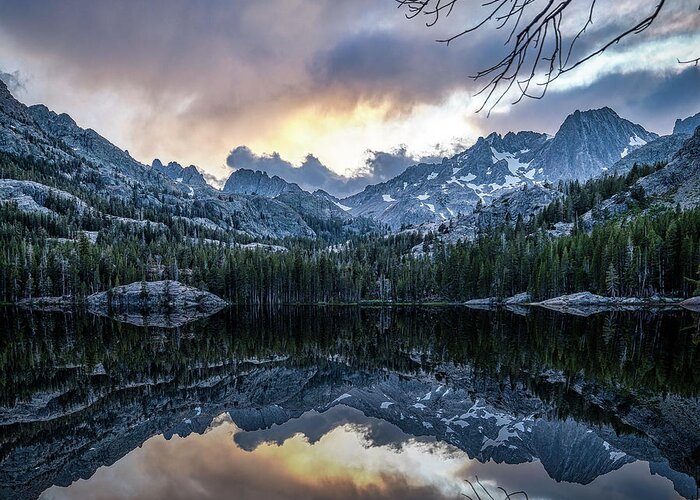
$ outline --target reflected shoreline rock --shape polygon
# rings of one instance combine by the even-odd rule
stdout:
[[[227,306],[227,302],[214,294],[170,280],[138,282],[114,288],[108,291],[95,293],[86,299],[89,311],[94,314],[107,317],[137,326],[154,326],[166,328],[179,327],[187,323],[213,315]]]
[[[501,308],[505,308],[517,314],[526,315],[529,307],[539,307],[562,313],[584,317],[607,312],[629,312],[645,310],[656,312],[684,307],[690,310],[700,311],[700,299],[696,302],[694,298],[683,301],[683,299],[659,296],[645,297],[610,297],[597,295],[590,292],[579,292],[552,298],[537,302],[532,302],[528,293],[524,292],[505,299],[492,297],[469,300],[463,304],[472,309],[486,310],[493,311]]]

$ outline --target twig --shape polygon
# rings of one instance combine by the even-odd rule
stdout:
[[[691,64],[697,66],[699,65],[700,61],[700,57],[694,59],[686,61],[682,61],[679,59],[677,59],[679,64]]]

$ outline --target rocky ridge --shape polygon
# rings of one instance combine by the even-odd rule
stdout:
[[[695,131],[700,125],[700,112],[694,115],[685,119],[677,119],[674,125],[673,134],[682,134],[693,135]]]
[[[339,201],[353,214],[370,216],[388,224],[395,230],[408,225],[439,222],[461,215],[469,215],[478,204],[487,205],[510,191],[546,181],[555,182],[562,180],[585,180],[603,173],[619,160],[658,137],[640,126],[622,118],[608,107],[596,110],[577,111],[567,117],[554,137],[534,132],[509,133],[503,136],[494,133],[478,140],[472,147],[438,164],[421,164],[410,167],[402,174],[386,182],[366,187],[364,191]]]
[[[192,186],[205,187],[207,183],[204,177],[194,165],[190,165],[187,167],[183,167],[178,163],[173,161],[165,165],[158,159],[155,159],[151,165],[152,169],[163,174],[176,183],[183,183]]]
[[[168,212],[193,222],[204,221],[221,231],[243,233],[250,236],[268,238],[303,237],[312,238],[318,236],[298,212],[279,200],[233,193],[224,193],[209,186],[195,166],[183,168],[174,161],[164,166],[158,159],[149,167],[138,161],[93,130],[80,128],[69,115],[56,113],[41,105],[27,107],[14,98],[4,83],[0,81],[0,151],[18,157],[30,157],[48,163],[53,170],[46,189],[59,189],[79,198],[84,194],[131,205],[136,198],[141,207]],[[43,212],[43,205],[34,198],[36,205],[25,197],[19,203],[26,211]],[[0,200],[9,201],[15,196],[11,193]],[[309,198],[315,205],[316,199]]]

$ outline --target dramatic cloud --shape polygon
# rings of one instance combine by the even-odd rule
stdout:
[[[555,82],[544,101],[527,101],[513,108],[504,102],[489,119],[473,113],[481,102],[472,95],[480,87],[467,77],[501,58],[507,33],[488,27],[446,46],[434,41],[471,25],[485,8],[474,9],[465,1],[459,2],[450,18],[426,29],[425,19],[407,20],[392,0],[317,1],[279,0],[270,1],[218,0],[194,4],[188,0],[137,2],[71,0],[5,1],[0,4],[0,68],[16,79],[5,76],[14,92],[26,87],[19,97],[31,104],[42,102],[59,112],[69,112],[81,126],[94,128],[147,164],[155,157],[172,158],[183,164],[195,164],[218,179],[228,174],[227,155],[235,145],[246,144],[260,159],[273,150],[300,172],[294,172],[299,183],[321,187],[337,180],[345,190],[356,178],[379,179],[399,166],[404,156],[408,162],[436,155],[435,144],[470,144],[480,135],[523,128],[553,132],[560,121],[574,109],[610,105],[623,116],[660,132],[669,132],[675,118],[698,111],[693,88],[700,68],[680,67],[675,59],[687,57],[700,45],[700,18],[695,0],[680,0],[668,5],[652,29],[624,41],[599,58]],[[627,0],[599,0],[594,21],[577,47],[583,55],[656,3]],[[565,33],[575,33],[586,10],[584,1],[564,24]],[[375,152],[392,152],[394,159]]]
[[[351,179],[337,174],[329,169],[312,155],[308,155],[299,166],[294,166],[291,162],[284,160],[277,152],[267,155],[256,155],[246,146],[239,146],[230,152],[226,161],[227,165],[235,170],[244,169],[267,172],[271,176],[278,176],[289,182],[295,183],[307,191],[313,191],[317,189],[323,189],[334,195],[342,196],[348,192],[346,186]]]
[[[442,148],[439,144],[435,146],[433,155],[425,156],[412,156],[403,144],[390,152],[378,151],[366,151],[366,157],[362,166],[348,176],[339,175],[326,166],[317,158],[309,153],[298,167],[281,157],[280,152],[258,155],[245,146],[239,146],[229,153],[226,163],[232,170],[247,169],[266,172],[271,176],[277,176],[289,182],[295,183],[305,190],[312,192],[321,189],[335,196],[342,198],[359,192],[367,185],[386,181],[401,173],[409,166],[419,163],[436,163],[442,161],[444,156],[452,156],[456,151],[466,147],[461,143],[454,143],[447,148]]]
[[[27,89],[26,88],[24,83],[20,76],[19,71],[15,71],[11,73],[4,72],[0,69],[0,80],[3,81],[10,91],[14,94],[18,94]]]
[[[588,485],[556,481],[550,477],[539,460],[517,464],[496,463],[492,459],[483,464],[451,445],[428,436],[414,437],[389,422],[364,416],[359,410],[335,407],[323,413],[311,412],[268,429],[246,433],[240,430],[227,414],[220,415],[202,435],[190,434],[187,438],[155,436],[110,466],[101,467],[88,479],[76,481],[67,487],[54,486],[43,494],[49,499],[95,499],[102,500],[122,498],[157,499],[223,498],[284,500],[300,498],[316,500],[395,499],[463,499],[472,492],[465,479],[476,477],[496,497],[499,486],[511,492],[526,491],[530,498],[564,498],[574,500],[589,498],[674,498],[673,484],[663,476],[649,474],[649,463],[635,462],[603,475]]]

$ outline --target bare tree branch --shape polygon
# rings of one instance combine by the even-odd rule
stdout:
[[[686,61],[682,61],[679,59],[678,58],[678,63],[681,64],[691,64],[697,66],[700,64],[700,57],[698,57],[698,58]]]
[[[626,38],[643,32],[649,28],[658,17],[667,0],[655,0],[652,10],[640,21],[633,21],[623,31],[582,56],[576,56],[575,48],[593,22],[597,0],[590,0],[586,18],[581,20],[581,27],[575,35],[569,36],[562,32],[562,23],[567,15],[567,22],[572,15],[573,0],[545,0],[484,0],[481,7],[487,11],[476,23],[449,37],[437,41],[449,45],[457,39],[494,23],[496,30],[509,29],[505,44],[510,50],[502,59],[472,76],[475,81],[485,82],[476,95],[485,97],[477,112],[488,107],[489,114],[515,87],[518,96],[513,103],[519,103],[523,98],[542,99],[551,83],[561,76],[586,63]],[[420,15],[425,17],[427,27],[435,26],[441,18],[450,16],[459,0],[396,0],[399,7],[405,9],[407,18],[412,19]],[[700,64],[700,58],[688,61],[678,61],[682,64]]]

